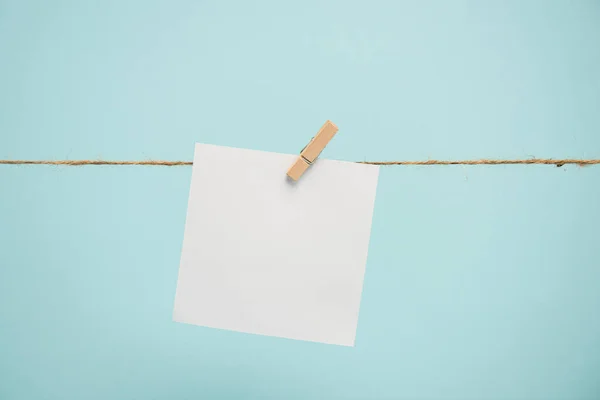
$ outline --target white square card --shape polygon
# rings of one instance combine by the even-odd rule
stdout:
[[[298,156],[210,145],[196,144],[183,246],[173,316],[175,321],[215,328],[272,336],[350,346],[354,345],[379,170],[378,166],[320,159],[313,164],[297,183],[289,180],[285,172]]]

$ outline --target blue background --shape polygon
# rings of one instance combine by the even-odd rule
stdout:
[[[600,167],[565,166],[387,167],[381,169],[356,345],[349,348],[243,334],[174,323],[171,318],[192,168],[0,166],[0,399],[384,398],[409,399],[600,399]],[[0,1],[0,159],[192,159],[195,142],[296,154],[327,118],[341,129],[323,156],[343,160],[411,160],[434,158],[600,157],[600,1],[252,1]]]

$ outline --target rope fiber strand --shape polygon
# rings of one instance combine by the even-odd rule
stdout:
[[[465,160],[435,160],[435,159],[420,161],[359,161],[358,163],[364,164],[388,166],[396,165],[413,166],[446,165],[530,165],[534,164],[553,165],[557,167],[561,167],[568,164],[575,164],[581,166],[600,164],[600,159],[542,159],[533,158],[529,159],[487,159]],[[189,166],[193,165],[193,161],[171,161],[159,160],[125,161],[89,160],[0,160],[0,164],[9,165],[46,165],[69,166],[101,165],[140,166]]]
[[[21,165],[52,165],[73,166],[96,165],[134,165],[157,166],[190,166],[194,163],[190,161],[163,161],[159,160],[155,161],[118,161],[96,160],[55,160],[57,161],[49,160],[0,160],[0,164]]]

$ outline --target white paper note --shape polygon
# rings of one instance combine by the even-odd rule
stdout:
[[[297,183],[287,178],[286,171],[298,156],[210,145],[196,144],[183,246],[173,315],[174,321],[228,330],[349,346],[354,345],[379,170],[378,166],[320,159],[313,164]]]

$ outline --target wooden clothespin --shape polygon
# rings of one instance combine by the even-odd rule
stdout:
[[[336,133],[338,131],[338,127],[328,119],[318,132],[305,147],[301,152],[298,158],[287,172],[288,176],[296,182],[308,168],[316,159]]]

